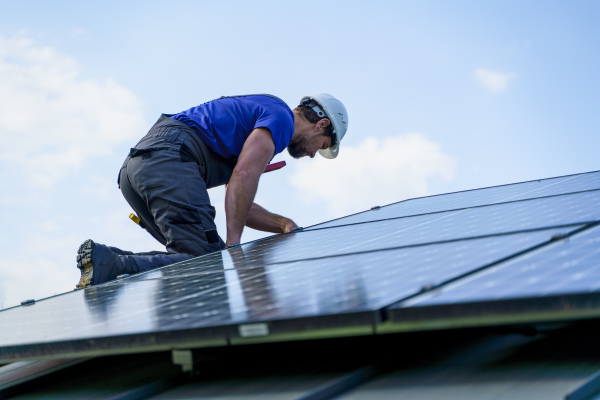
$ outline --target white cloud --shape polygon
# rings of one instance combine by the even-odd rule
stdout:
[[[505,73],[492,71],[480,68],[475,70],[474,74],[479,83],[483,85],[487,89],[493,92],[501,92],[506,91],[508,83],[517,76],[515,72],[509,72]]]
[[[82,78],[76,61],[50,47],[36,47],[31,40],[20,37],[6,39],[0,36],[0,138],[2,142],[0,149],[0,173],[24,176],[29,182],[39,186],[50,187],[70,170],[80,167],[84,160],[110,154],[115,145],[127,141],[132,141],[146,127],[142,117],[141,104],[133,94],[109,79],[102,82]]]
[[[331,218],[363,210],[376,205],[382,205],[414,197],[428,195],[431,181],[437,179],[448,181],[454,178],[457,161],[442,152],[440,145],[432,141],[421,133],[409,133],[382,138],[369,137],[357,146],[343,146],[338,157],[334,160],[327,160],[320,157],[304,164],[293,173],[290,181],[298,190],[300,198],[305,202],[311,204],[323,204],[328,208]]]
[[[5,307],[14,305],[25,299],[44,297],[73,289],[80,275],[75,262],[75,254],[80,242],[89,238],[137,251],[160,249],[160,245],[127,218],[130,210],[116,187],[116,175],[124,157],[123,150],[135,144],[149,128],[143,117],[141,103],[134,94],[109,79],[101,81],[83,78],[78,62],[53,48],[36,46],[31,40],[21,37],[7,39],[0,36],[0,179],[2,186],[0,216],[4,224],[0,245],[0,303]]]

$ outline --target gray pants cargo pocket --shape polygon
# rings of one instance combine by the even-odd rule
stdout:
[[[170,251],[181,253],[181,252],[193,255],[199,255],[220,250],[220,239],[217,233],[213,221],[208,219],[207,213],[200,209],[182,208],[170,203],[168,216],[169,220],[169,236],[178,240],[166,244]]]
[[[138,191],[146,193],[155,190],[167,190],[177,185],[182,174],[180,156],[178,148],[165,147],[153,149],[132,149],[127,168],[128,177]]]

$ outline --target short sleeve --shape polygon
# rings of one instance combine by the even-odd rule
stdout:
[[[293,115],[287,106],[276,104],[271,104],[260,107],[259,114],[253,129],[260,128],[266,128],[270,130],[275,146],[275,154],[282,152],[289,144],[293,135],[294,130]]]

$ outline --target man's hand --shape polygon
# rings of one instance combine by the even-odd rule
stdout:
[[[275,151],[275,146],[270,131],[265,128],[257,128],[247,137],[228,185],[225,198],[225,208],[227,224],[227,238],[226,245],[228,245],[240,243],[242,232],[248,218],[249,211],[252,205],[257,189],[259,179],[266,166],[273,156]]]
[[[272,213],[255,203],[251,207],[248,214],[246,225],[250,228],[266,232],[277,233],[289,233],[298,227],[294,221],[290,219],[277,214]]]
[[[283,233],[288,233],[298,228],[298,226],[295,222],[290,219],[286,218],[286,221],[283,228]]]

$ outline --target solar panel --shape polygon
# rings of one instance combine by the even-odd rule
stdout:
[[[198,341],[223,337],[223,344],[230,338],[239,336],[236,325],[271,320],[270,333],[308,330],[306,318],[317,317],[308,326],[311,330],[375,323],[379,309],[404,297],[419,293],[423,286],[437,284],[547,241],[555,234],[571,232],[575,227],[521,233],[449,243],[436,244],[316,260],[298,261],[276,265],[256,266],[243,258],[242,249],[233,249],[241,254],[232,258],[235,269],[224,269],[208,273],[201,270],[197,275],[190,271],[186,275],[172,276],[164,270],[156,270],[146,274],[40,301],[32,306],[9,309],[0,312],[0,357],[6,357],[12,351],[1,347],[19,345],[30,353],[40,349],[47,352],[57,342],[71,351],[81,352],[80,347],[121,348],[124,342],[114,338],[133,335],[138,346],[153,344],[153,333],[206,328],[193,334]],[[342,315],[337,321],[330,318]],[[45,349],[43,343],[50,343]]]
[[[518,314],[543,313],[539,318],[554,319],[574,318],[583,316],[600,316],[600,227],[596,226],[510,260],[443,287],[435,292],[419,296],[391,307],[392,319],[399,321],[406,320],[417,312],[420,319],[434,319],[454,317],[459,314],[463,318],[476,314],[482,317],[482,310],[488,310],[483,314],[492,315],[508,314],[507,321],[518,321]]]
[[[554,244],[522,256],[516,259],[471,277],[444,289],[439,293],[427,299],[415,300],[412,304],[424,305],[479,301],[485,300],[489,301],[512,298],[537,297],[571,293],[584,293],[600,291],[600,228],[596,227],[574,236],[558,241]]]
[[[361,223],[420,214],[444,211],[506,202],[599,189],[600,189],[600,171],[581,174],[533,181],[446,194],[408,200],[357,214],[312,226],[307,229],[317,229],[350,224]]]

